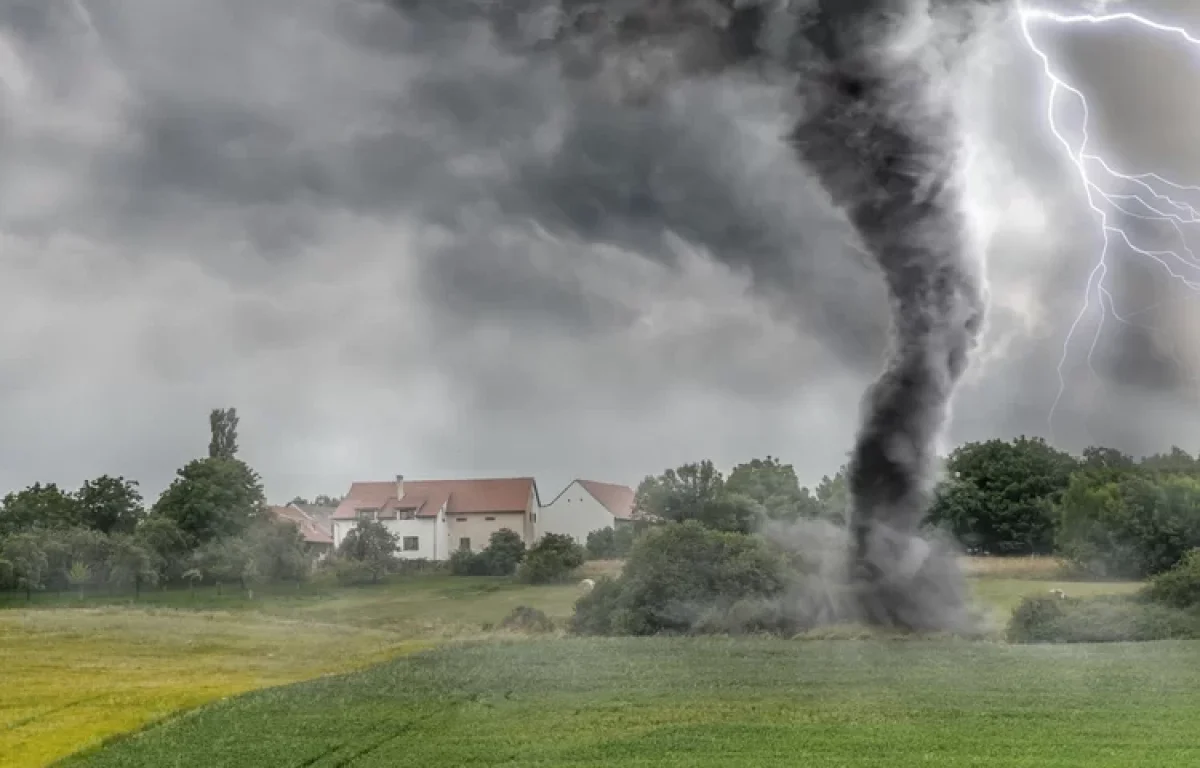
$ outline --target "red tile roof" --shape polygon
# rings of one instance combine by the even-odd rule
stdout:
[[[405,480],[403,497],[397,499],[395,481],[369,482],[354,482],[332,519],[354,519],[358,508],[373,508],[388,511],[403,509],[414,509],[418,518],[435,517],[444,504],[447,514],[463,514],[525,512],[535,492],[534,478],[507,478],[503,479],[481,479],[421,481]]]
[[[290,521],[297,526],[305,542],[316,544],[327,544],[332,545],[333,541],[331,533],[326,526],[300,508],[290,505],[285,507],[275,506],[268,507],[270,511],[277,519]]]
[[[635,491],[627,486],[584,480],[578,480],[579,484],[608,510],[615,517],[621,519],[631,519],[634,506]]]

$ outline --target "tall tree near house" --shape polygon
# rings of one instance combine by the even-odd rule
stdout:
[[[218,538],[240,535],[265,515],[265,497],[259,477],[248,465],[237,459],[219,458],[195,459],[179,470],[176,478],[160,497],[154,506],[153,513],[171,519],[189,539],[191,545],[201,545]]]
[[[237,439],[237,429],[239,420],[235,408],[213,409],[210,415],[211,438],[209,448],[209,458],[234,459],[238,450]]]
[[[723,476],[709,460],[665,470],[660,476],[647,476],[638,487],[635,497],[635,513],[639,518],[651,521],[678,522],[693,519],[708,527],[720,530],[746,532],[752,529],[763,509],[755,500],[741,493],[732,493],[727,490]]]
[[[792,465],[783,463],[777,458],[769,455],[764,459],[757,459],[737,465],[731,472],[725,483],[725,492],[745,495],[762,505],[767,517],[774,520],[793,521],[803,518],[815,518],[821,516],[822,506],[818,499],[812,495],[808,488],[801,486]]]

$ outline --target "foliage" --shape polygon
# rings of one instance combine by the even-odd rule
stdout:
[[[928,517],[929,524],[951,530],[967,547],[984,554],[1043,554],[1053,550],[1056,518],[1053,510],[1079,464],[1075,457],[1051,447],[1041,438],[1021,437],[1011,441],[997,440],[964,444],[952,452],[947,462],[949,480],[939,488]]]
[[[500,629],[511,631],[537,633],[553,632],[555,628],[554,622],[541,610],[524,605],[517,605],[500,623]]]
[[[1082,472],[1073,477],[1059,505],[1060,529],[1057,539],[1061,553],[1082,571],[1098,577],[1141,579],[1172,569],[1193,547],[1200,547],[1200,480],[1188,476],[1142,472],[1124,472],[1115,476],[1104,473]]]
[[[292,522],[280,520],[264,520],[253,526],[247,535],[248,545],[251,551],[257,579],[270,582],[279,581],[304,581],[311,574],[312,560],[305,550],[303,536]]]
[[[372,582],[377,583],[382,576],[387,573],[394,560],[398,540],[397,536],[389,531],[383,523],[376,521],[361,520],[344,538],[337,552],[340,558],[357,562],[363,564],[370,573]]]
[[[176,479],[162,494],[153,509],[153,513],[173,520],[185,534],[193,545],[202,545],[219,538],[240,535],[265,514],[265,499],[258,475],[245,463],[237,459],[219,458],[194,459],[178,471]]]
[[[593,531],[587,535],[585,548],[588,557],[594,559],[614,559],[623,558],[629,553],[636,535],[634,526],[626,523]]]
[[[850,499],[847,481],[848,466],[844,464],[833,477],[823,476],[815,491],[816,498],[821,507],[822,516],[834,523],[843,525],[847,522]]]
[[[123,534],[115,534],[110,539],[109,582],[120,588],[132,586],[137,594],[143,586],[157,584],[158,572],[155,568],[151,553],[143,547],[131,536]]]
[[[573,572],[585,562],[586,558],[583,548],[578,545],[572,537],[560,534],[546,534],[527,552],[520,570],[522,580],[535,584],[544,584],[561,582],[570,578]]]
[[[213,409],[210,414],[210,428],[211,436],[209,448],[209,458],[231,460],[235,458],[238,449],[237,440],[237,429],[239,420],[234,407],[226,409]]]
[[[758,624],[763,614],[744,610],[755,602],[767,600],[782,593],[790,578],[784,559],[756,537],[730,532],[713,531],[693,521],[650,529],[637,540],[618,580],[603,580],[578,602],[572,628],[581,633],[632,635],[702,631],[768,629]]]
[[[31,533],[20,533],[5,538],[0,544],[0,558],[11,564],[13,579],[17,588],[24,590],[28,599],[34,591],[43,589],[48,568],[48,558],[37,536]]]
[[[80,513],[78,501],[73,495],[62,490],[54,483],[44,484],[36,483],[21,491],[7,494],[0,503],[0,537],[37,528],[63,528],[77,526],[80,522]]]
[[[728,491],[722,475],[709,460],[668,470],[656,477],[646,477],[639,486],[635,498],[635,512],[640,518],[651,521],[676,522],[695,520],[706,526],[717,530],[749,532],[765,514],[761,505],[748,496]]]
[[[1186,638],[1200,638],[1200,613],[1181,611],[1165,605],[1125,597],[1111,596],[1080,599],[1040,596],[1025,599],[1014,612],[1007,630],[1008,640],[1015,643],[1088,643],[1145,641]]]
[[[525,559],[526,551],[524,542],[520,535],[510,529],[502,529],[490,535],[488,546],[479,554],[487,563],[487,568],[491,575],[502,576],[509,576],[515,573],[518,567]]]
[[[93,480],[86,481],[75,495],[78,507],[78,521],[82,526],[105,534],[114,533],[132,534],[144,515],[143,501],[137,482],[105,475]]]
[[[1193,549],[1173,568],[1157,575],[1146,590],[1146,597],[1152,601],[1182,609],[1200,609],[1200,549]]]
[[[821,516],[823,509],[821,502],[807,488],[801,487],[792,465],[783,463],[777,458],[769,455],[764,459],[757,459],[735,466],[725,483],[724,489],[727,493],[736,494],[752,499],[761,506],[766,517],[776,520],[791,521],[806,518],[810,519]]]
[[[213,578],[218,584],[236,582],[245,589],[257,574],[257,569],[253,562],[253,553],[247,541],[239,537],[228,537],[211,541],[196,551],[195,559],[196,567]]]
[[[138,525],[134,534],[137,541],[150,555],[160,583],[175,582],[184,577],[190,552],[188,538],[173,520],[162,515],[151,515]]]

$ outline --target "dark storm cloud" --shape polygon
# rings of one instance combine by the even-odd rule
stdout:
[[[175,467],[204,449],[207,408],[235,404],[243,414],[243,448],[277,497],[338,491],[352,477],[532,472],[552,486],[576,473],[627,482],[667,465],[709,454],[722,463],[770,451],[793,459],[807,478],[834,470],[850,444],[860,390],[878,369],[886,318],[882,287],[820,189],[780,142],[799,108],[788,81],[752,70],[662,86],[651,99],[621,100],[619,71],[587,83],[565,80],[553,55],[527,53],[540,34],[532,21],[497,43],[486,24],[401,13],[380,3],[318,0],[25,0],[0,7],[0,386],[7,394],[0,408],[0,486],[115,471],[160,488]],[[994,303],[988,346],[955,409],[955,438],[1040,431],[1057,383],[1054,368],[1064,326],[1077,304],[1085,216],[1040,127],[1030,64],[1016,56],[1006,73],[981,80],[1005,86],[985,120],[1005,150],[990,152],[987,196],[995,230],[989,257]],[[1117,420],[1099,400],[1069,414],[1078,423]],[[1159,392],[1128,403],[1167,401]]]

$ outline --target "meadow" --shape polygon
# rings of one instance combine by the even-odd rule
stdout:
[[[236,590],[148,592],[139,597],[36,595],[31,603],[12,595],[0,611],[0,766],[41,766],[83,749],[74,765],[340,765],[381,738],[395,739],[354,759],[353,764],[491,765],[532,737],[555,740],[520,752],[522,765],[646,764],[650,754],[680,749],[675,765],[774,763],[771,750],[831,749],[823,765],[874,765],[870,753],[837,752],[847,722],[860,722],[866,730],[845,743],[865,750],[863,739],[908,739],[945,765],[969,765],[955,749],[921,741],[956,725],[947,721],[936,729],[925,719],[949,716],[932,701],[964,702],[972,691],[989,694],[972,706],[979,719],[996,718],[991,730],[966,732],[966,745],[1052,706],[1064,685],[1076,714],[1104,705],[1120,733],[1144,733],[1157,745],[1169,744],[1173,714],[1196,716],[1169,692],[1192,673],[1170,669],[1197,652],[1188,644],[1047,649],[942,641],[785,641],[521,639],[488,629],[518,605],[534,605],[556,619],[569,617],[578,586],[530,587],[500,580],[426,576],[359,588],[277,586],[250,599]],[[1060,587],[1074,594],[1130,591],[1136,584],[1063,582],[1047,564],[1033,561],[1020,569],[971,568],[976,594],[1002,620],[1022,596]],[[1134,684],[1162,693],[1153,719],[1130,717],[1128,696],[1110,703],[1111,694]],[[678,745],[690,737],[712,747],[713,762]],[[130,739],[118,736],[162,719],[166,722]],[[173,719],[176,714],[219,699],[216,705]],[[390,660],[387,664],[344,677],[332,676]],[[592,564],[589,575],[612,570],[615,564]],[[236,699],[230,696],[264,687],[271,690]],[[733,763],[730,750],[743,750],[747,759]],[[1155,765],[1177,764],[1156,751]],[[396,659],[441,646],[443,651]],[[271,687],[318,678],[300,686]],[[1117,674],[1123,657],[1131,669]]]

